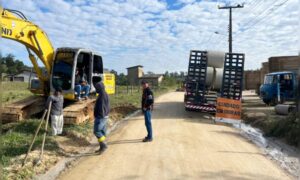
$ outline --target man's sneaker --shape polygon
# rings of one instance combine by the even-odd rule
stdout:
[[[86,100],[88,100],[88,97],[86,96],[83,98]]]
[[[143,140],[143,142],[150,142],[154,139],[146,137],[145,137]]]
[[[79,97],[76,98],[77,101],[81,101],[82,99]]]

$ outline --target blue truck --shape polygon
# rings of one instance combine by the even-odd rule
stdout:
[[[276,72],[270,73],[265,75],[264,82],[260,87],[260,97],[263,101],[265,103],[269,105],[275,105],[284,103],[286,101],[290,101],[295,100],[295,99],[297,95],[297,89],[298,85],[297,80],[297,74],[293,72],[287,71],[283,71],[285,72]]]

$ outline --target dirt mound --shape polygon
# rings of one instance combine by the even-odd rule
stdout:
[[[138,110],[138,108],[131,104],[122,104],[122,105],[115,107],[112,108],[110,112],[110,116],[108,124],[109,128],[110,127],[117,121],[121,120],[121,119],[126,117],[128,114],[132,113],[137,110]]]
[[[60,136],[56,137],[56,141],[61,151],[62,150],[65,155],[75,154],[79,154],[81,152],[87,147],[91,144],[92,134],[85,136],[82,134],[78,133],[74,131],[68,131],[67,134],[67,136]]]

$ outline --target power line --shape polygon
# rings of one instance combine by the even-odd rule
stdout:
[[[259,14],[254,17],[254,18],[249,20],[248,22],[243,25],[246,26],[246,27],[257,19],[261,16],[262,16],[268,11],[274,7],[270,6],[268,7],[264,10],[260,12],[259,13]],[[273,2],[274,4],[276,0]]]
[[[258,19],[258,20],[247,27],[246,25],[246,28],[243,30],[245,31],[253,27],[264,20],[265,19],[273,12],[274,12],[284,5],[284,4],[288,2],[290,0],[286,0],[281,3],[273,6],[276,6],[269,9],[271,10],[260,19]]]

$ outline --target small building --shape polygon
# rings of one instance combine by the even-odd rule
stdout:
[[[139,78],[141,78],[144,74],[143,70],[143,66],[139,65],[131,67],[129,67],[127,69],[127,76],[129,85],[139,85]]]
[[[253,89],[257,90],[261,84],[261,79],[260,81],[261,75],[261,70],[248,70],[244,71],[244,89],[250,90],[248,89]]]
[[[159,86],[163,79],[163,74],[148,74],[146,75],[145,75],[139,78],[139,84],[144,80],[146,80],[150,85],[151,86]]]
[[[37,77],[37,74],[34,72],[32,72],[28,70],[25,70],[21,73],[11,75],[7,75],[3,78],[7,81],[18,82],[29,82],[31,78],[32,79]]]
[[[269,67],[269,71],[270,73],[273,72],[287,71],[291,71],[297,73],[299,73],[298,72],[300,65],[300,56],[280,56],[276,57],[270,57],[268,61]]]
[[[244,89],[254,89],[258,90],[259,86],[264,83],[264,76],[269,73],[276,72],[287,71],[291,71],[296,73],[299,74],[300,62],[300,56],[277,56],[275,57],[270,57],[267,62],[263,62],[261,67],[260,70],[255,70],[245,71],[244,74]]]

